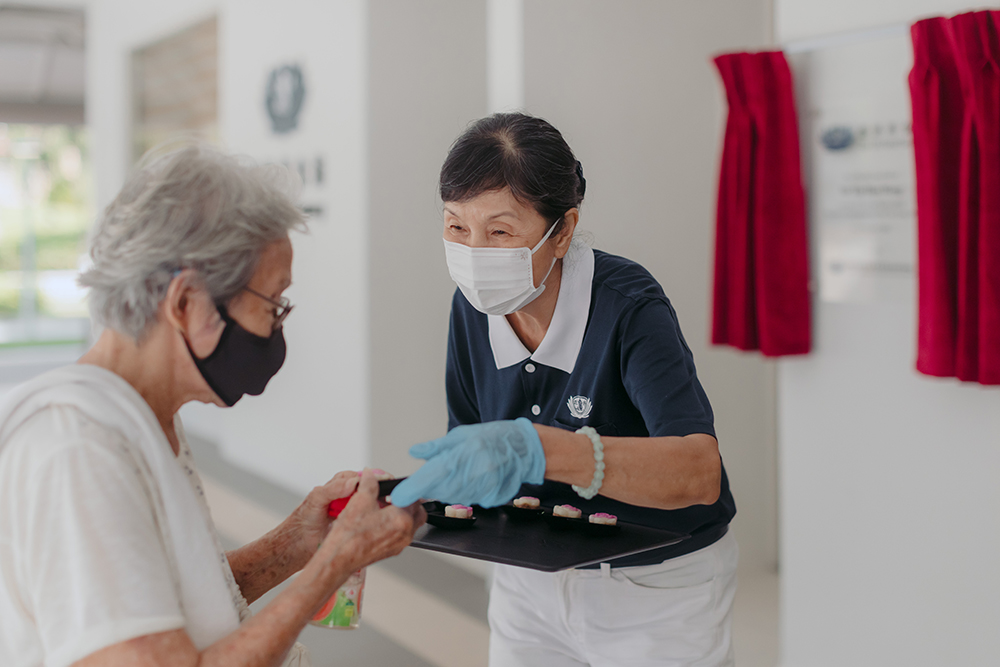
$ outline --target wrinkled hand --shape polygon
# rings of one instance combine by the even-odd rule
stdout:
[[[313,555],[329,531],[332,521],[328,514],[329,505],[333,500],[346,497],[354,493],[360,480],[359,474],[354,471],[343,471],[338,473],[326,484],[314,488],[290,516],[285,524],[294,538],[295,547],[303,563]]]
[[[426,520],[426,514],[419,504],[408,507],[381,506],[378,500],[378,484],[372,471],[366,470],[357,483],[356,491],[333,525],[317,555],[335,560],[345,559],[353,570],[400,553],[412,540],[414,533]],[[325,516],[326,506],[323,510]]]
[[[392,495],[392,503],[404,506],[426,498],[452,503],[493,507],[507,502],[513,498],[523,483],[539,484],[543,482],[546,464],[544,451],[538,434],[531,422],[523,417],[512,421],[498,421],[479,424],[458,426],[442,438],[412,446],[409,453],[428,462],[394,489]]]

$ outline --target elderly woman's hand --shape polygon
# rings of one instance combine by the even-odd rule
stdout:
[[[332,521],[328,512],[331,501],[347,497],[354,493],[361,478],[358,472],[349,470],[337,473],[330,481],[323,485],[315,487],[286,521],[287,528],[294,537],[295,551],[301,566],[313,555],[329,531]]]
[[[346,559],[356,569],[399,553],[411,542],[415,532],[426,520],[426,514],[420,504],[414,504],[408,507],[383,506],[378,499],[378,485],[373,471],[367,469],[357,483],[357,490],[334,523],[318,554],[333,560]]]

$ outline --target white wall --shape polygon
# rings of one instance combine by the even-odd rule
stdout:
[[[318,3],[307,0],[229,0],[220,19],[220,134],[229,149],[267,161],[305,162],[307,168],[302,203],[323,208],[323,214],[312,217],[308,235],[294,234],[293,286],[286,294],[297,307],[284,326],[289,352],[284,366],[261,397],[245,397],[235,408],[225,411],[224,454],[232,461],[291,488],[306,491],[343,469],[358,469],[369,462],[369,373],[368,289],[367,110],[367,1],[358,0]],[[298,63],[304,74],[306,92],[297,130],[283,135],[272,134],[264,106],[266,80],[273,67]],[[323,160],[323,183],[315,182],[315,159]]]
[[[824,2],[820,0],[773,0],[775,19],[775,36],[782,43],[789,41],[872,28],[899,23],[910,23],[921,18],[952,14],[990,6],[989,3],[971,4],[964,0],[866,0],[841,0],[837,2]]]
[[[1000,647],[996,626],[1000,623],[1000,573],[995,566],[1000,537],[996,516],[1000,511],[1000,390],[921,376],[915,372],[915,285],[909,300],[902,303],[846,304],[815,303],[815,352],[807,358],[780,361],[779,400],[782,595],[781,600],[782,651],[784,667],[996,665]],[[909,36],[901,34],[795,58],[802,119],[817,105],[867,96],[892,112],[909,107],[905,78],[911,63]],[[951,14],[968,8],[963,3],[904,0],[876,3],[854,1],[832,5],[800,0],[777,0],[778,40],[820,37],[827,33],[913,19],[928,14]]]
[[[370,251],[369,278],[371,302],[369,311],[371,395],[370,423],[373,464],[397,474],[408,474],[420,463],[406,454],[411,444],[445,435],[447,424],[444,378],[449,309],[454,286],[448,275],[441,238],[442,227],[441,208],[437,192],[438,173],[451,144],[471,120],[486,114],[486,12],[484,0],[371,0],[369,28],[369,113]]]
[[[710,56],[723,51],[762,47],[769,37],[769,4],[761,0],[716,0],[688,3],[644,1],[555,0],[525,3],[526,102],[528,111],[545,117],[561,130],[582,163],[589,186],[579,229],[592,233],[595,247],[639,261],[660,281],[676,309],[716,415],[717,433],[738,509],[734,527],[740,544],[742,567],[774,569],[777,558],[774,440],[773,365],[757,355],[710,347],[709,316],[718,161],[725,120],[725,98]]]

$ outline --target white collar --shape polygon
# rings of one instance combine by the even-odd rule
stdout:
[[[497,369],[502,369],[518,363],[528,358],[550,367],[557,368],[567,373],[572,373],[582,344],[589,316],[594,270],[594,252],[587,244],[574,241],[563,261],[561,283],[553,316],[545,336],[534,353],[528,352],[504,316],[488,315],[490,341]]]

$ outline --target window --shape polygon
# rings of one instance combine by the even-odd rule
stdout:
[[[197,138],[212,142],[218,140],[218,93],[217,89],[218,69],[218,21],[213,17],[133,52],[131,60],[132,68],[133,121],[132,136],[133,159],[137,160],[149,149],[166,140],[178,137]]]
[[[0,347],[83,342],[90,333],[84,292],[75,281],[85,258],[86,234],[94,215],[86,130],[82,126],[60,125],[0,124]]]

